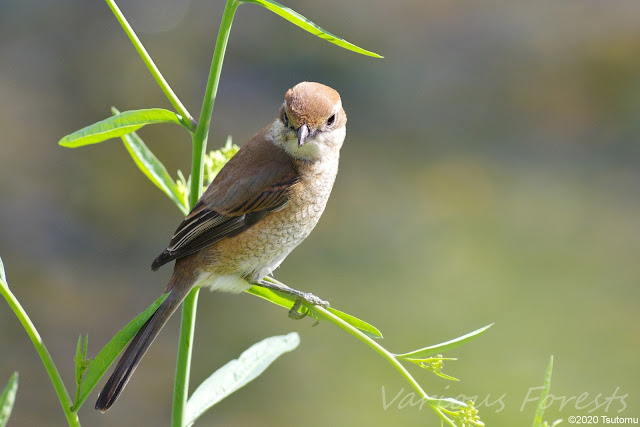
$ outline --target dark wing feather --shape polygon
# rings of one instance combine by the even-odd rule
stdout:
[[[290,189],[299,182],[299,176],[293,163],[287,155],[269,142],[259,139],[260,132],[242,148],[224,167],[191,212],[179,226],[167,248],[153,262],[152,269],[156,270],[161,266],[171,261],[194,253],[224,238],[234,236],[248,229],[270,213],[281,209],[288,202]]]

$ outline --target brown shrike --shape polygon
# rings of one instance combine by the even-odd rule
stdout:
[[[168,246],[152,263],[153,271],[175,259],[173,274],[165,290],[169,295],[132,340],[99,396],[95,408],[104,412],[116,401],[143,356],[161,329],[186,296],[194,287],[205,286],[215,290],[239,293],[255,284],[283,291],[314,304],[328,304],[313,295],[263,281],[312,231],[324,210],[338,171],[339,152],[345,138],[347,118],[338,93],[330,87],[318,83],[302,82],[287,91],[277,119],[252,137],[223,168],[176,231]]]

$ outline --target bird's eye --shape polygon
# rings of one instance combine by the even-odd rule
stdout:
[[[336,116],[334,113],[327,121],[327,126],[330,127],[334,125]]]
[[[286,111],[283,111],[283,115],[282,120],[285,127],[289,127],[290,126],[288,117]]]

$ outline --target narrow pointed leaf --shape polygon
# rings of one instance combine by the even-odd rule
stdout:
[[[90,364],[85,377],[81,384],[79,397],[74,405],[73,411],[77,411],[86,399],[90,393],[124,348],[165,299],[169,293],[163,295],[159,298],[143,312],[136,317],[114,336],[100,351]]]
[[[6,386],[0,395],[0,427],[5,427],[7,424],[11,414],[14,405],[18,387],[18,372],[14,372],[11,376]]]
[[[553,367],[553,354],[549,361],[546,372],[542,391],[537,405],[535,417],[533,423],[533,427],[541,427],[543,424],[543,417],[547,402],[546,401],[550,391],[551,380]]]
[[[427,400],[438,406],[440,406],[455,410],[468,407],[466,403],[456,399],[452,398],[432,398]]]
[[[86,351],[83,357],[83,337],[84,336],[80,335],[77,344],[76,353],[74,358],[75,366],[76,380],[76,384],[79,386],[82,381],[82,377],[84,373],[85,369],[84,362],[84,356],[86,356]]]
[[[433,371],[434,374],[442,378],[453,381],[460,381],[459,379],[439,371]]]
[[[132,132],[121,136],[125,147],[136,164],[149,180],[168,196],[177,206],[186,217],[189,211],[181,196],[176,183],[160,160],[153,154],[136,132]],[[112,108],[114,115],[119,114],[118,109]]]
[[[370,324],[349,314],[340,311],[331,307],[327,307],[326,309],[335,315],[351,325],[355,327],[364,333],[371,338],[380,339],[384,338],[382,334],[377,328]]]
[[[373,52],[363,49],[336,36],[325,30],[303,16],[289,8],[274,1],[270,0],[242,0],[242,3],[252,3],[260,5],[303,29],[321,38],[348,50],[368,56],[379,58],[384,58]]]
[[[259,286],[254,286],[249,289],[246,292],[264,299],[288,309],[291,309],[296,301],[295,297]],[[378,329],[364,321],[353,316],[330,307],[326,309],[343,320],[372,338],[382,338],[382,334]],[[324,320],[315,316],[315,314],[309,311],[308,315],[318,320]]]
[[[218,402],[256,378],[276,359],[283,354],[294,350],[299,344],[300,340],[297,333],[293,332],[286,335],[270,337],[255,344],[241,354],[239,358],[229,362],[216,371],[199,386],[188,401],[185,413],[185,426],[191,426],[197,418]]]
[[[184,125],[180,116],[175,113],[168,110],[157,108],[152,109],[132,110],[121,113],[83,128],[64,137],[59,141],[59,145],[70,148],[74,148],[97,143],[113,138],[119,137],[126,134],[137,130],[146,125],[160,123],[172,123]]]
[[[454,339],[443,343],[427,347],[407,353],[401,354],[396,354],[396,357],[407,359],[424,359],[437,354],[445,353],[466,343],[476,338],[488,330],[493,324],[491,324]]]
[[[77,405],[79,399],[82,381],[85,373],[90,365],[91,361],[87,359],[88,341],[88,335],[84,336],[80,335],[78,341],[76,350],[76,354],[74,358],[76,375],[76,394],[74,400],[73,406]]]

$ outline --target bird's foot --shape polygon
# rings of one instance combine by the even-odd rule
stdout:
[[[293,319],[294,320],[300,320],[306,317],[307,315],[307,311],[300,312],[299,309],[301,308],[302,304],[302,299],[297,298],[295,302],[291,309],[289,310],[288,314],[289,318]]]
[[[256,284],[265,288],[282,292],[292,296],[296,297],[296,301],[289,312],[289,317],[293,319],[302,319],[308,314],[304,312],[298,312],[302,305],[303,301],[313,305],[317,305],[325,308],[330,306],[329,302],[318,297],[311,293],[303,292],[289,287],[283,284],[269,282],[262,280]]]

